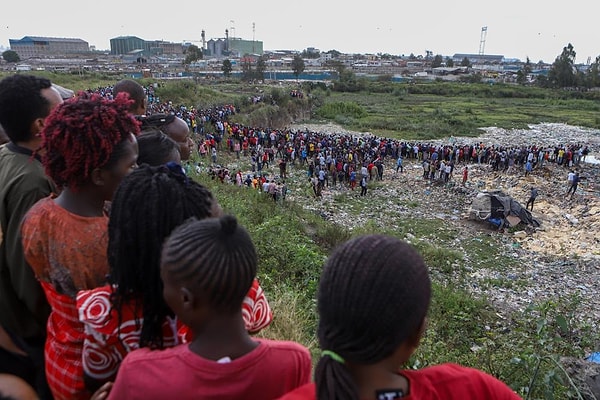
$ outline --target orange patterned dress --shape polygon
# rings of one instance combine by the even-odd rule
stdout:
[[[45,366],[48,383],[56,400],[89,398],[90,394],[86,391],[83,379],[82,352],[84,337],[84,328],[79,319],[76,307],[76,296],[78,291],[95,288],[104,284],[109,270],[107,258],[108,229],[108,217],[84,217],[70,213],[55,203],[53,198],[48,197],[35,204],[25,216],[22,227],[23,245],[26,259],[41,283],[47,298],[52,308],[47,327],[47,338],[45,348]]]

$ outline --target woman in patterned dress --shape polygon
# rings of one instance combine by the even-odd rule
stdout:
[[[162,243],[172,230],[191,217],[199,219],[219,216],[222,212],[217,202],[207,189],[186,176],[178,164],[156,167],[142,166],[124,180],[115,195],[112,205],[109,226],[108,258],[110,266],[110,284],[93,290],[80,292],[77,297],[79,317],[86,330],[83,354],[83,365],[88,389],[95,390],[102,384],[113,380],[120,364],[126,354],[138,348],[162,349],[183,343],[190,339],[190,332],[179,322],[162,297],[163,284],[160,278],[160,252]],[[272,321],[272,314],[261,287],[256,278],[244,301],[242,309],[246,329],[253,333],[267,326]]]

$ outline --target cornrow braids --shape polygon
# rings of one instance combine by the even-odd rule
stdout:
[[[155,166],[165,164],[171,160],[172,154],[175,152],[179,152],[179,147],[175,141],[156,128],[152,128],[149,130],[143,131],[138,137],[138,157],[137,161],[139,165],[144,164]]]
[[[30,130],[31,124],[38,118],[46,117],[50,111],[50,103],[42,94],[42,90],[50,88],[52,85],[50,80],[30,75],[15,74],[7,77],[0,81],[0,122],[11,141],[18,142],[29,140],[31,135]]]
[[[210,191],[203,186],[188,178],[174,168],[143,165],[124,178],[116,192],[112,202],[109,226],[108,260],[110,268],[110,282],[116,286],[112,298],[113,308],[118,311],[120,321],[120,310],[127,304],[134,302],[137,316],[140,310],[143,317],[140,341],[140,347],[163,348],[162,325],[166,316],[173,314],[162,297],[163,284],[160,275],[160,253],[163,242],[175,227],[192,217],[202,219],[211,216],[214,199]]]
[[[257,270],[257,254],[253,243],[247,231],[242,226],[238,225],[237,220],[232,215],[226,215],[219,218],[212,218],[201,221],[193,220],[175,229],[163,246],[161,266],[175,280],[184,284],[191,290],[201,295],[215,311],[231,314],[239,311],[244,298],[251,286]]]
[[[59,187],[68,187],[74,190],[80,188],[90,181],[92,172],[96,168],[108,167],[118,158],[114,156],[119,150],[121,144],[130,138],[130,134],[138,135],[139,131],[139,124],[128,111],[130,102],[124,94],[119,95],[114,101],[105,99],[97,94],[80,93],[79,96],[63,103],[48,118],[42,132],[42,148],[44,152],[42,159],[47,175],[52,178]]]
[[[430,280],[423,259],[413,247],[399,239],[383,235],[365,235],[350,240],[336,248],[325,264],[320,282],[318,296],[318,309],[319,315],[318,336],[321,348],[335,352],[348,362],[365,365],[375,363],[389,356],[407,339],[418,330],[428,310],[431,293]],[[349,371],[345,365],[326,355],[319,360],[315,370],[315,379],[318,400],[349,399],[358,399],[358,392]]]
[[[163,128],[167,125],[171,123],[175,120],[175,115],[171,114],[162,113],[153,114],[148,116],[137,117],[141,124],[142,129],[145,130],[151,128],[155,128],[159,129],[164,132]]]

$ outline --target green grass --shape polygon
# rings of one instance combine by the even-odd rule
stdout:
[[[323,99],[325,108],[341,104],[352,104],[359,109],[366,111],[367,115],[360,117],[355,114],[350,117],[342,118],[317,110],[319,116],[326,117],[352,130],[367,131],[384,136],[407,140],[440,138],[451,136],[478,136],[480,127],[495,126],[506,128],[525,128],[530,124],[545,122],[555,122],[600,128],[600,120],[597,115],[600,107],[597,99],[565,99],[559,98],[563,93],[547,90],[541,94],[535,89],[517,87],[508,89],[523,92],[523,97],[510,97],[503,95],[502,88],[493,88],[489,91],[482,89],[465,94],[459,91],[452,91],[453,87],[470,86],[462,84],[444,84],[444,95],[435,95],[435,84],[419,84],[424,88],[417,91],[413,88],[420,85],[404,84],[397,83],[399,89],[403,85],[407,88],[400,97],[393,92],[370,95],[363,92],[353,93],[343,93],[333,92]]]

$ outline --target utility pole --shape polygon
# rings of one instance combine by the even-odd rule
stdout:
[[[484,55],[485,45],[487,33],[487,26],[483,26],[481,30],[480,42],[479,49],[479,56],[483,56]]]

